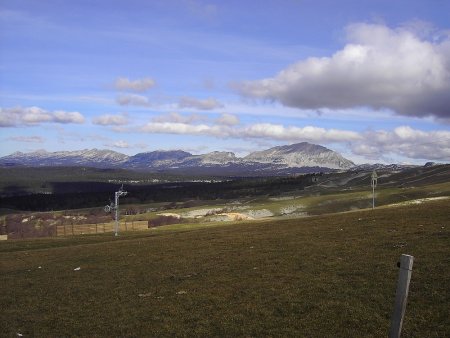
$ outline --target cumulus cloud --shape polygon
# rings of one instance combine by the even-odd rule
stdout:
[[[150,78],[146,78],[134,80],[131,80],[127,78],[123,77],[118,77],[114,83],[114,86],[117,90],[126,91],[144,92],[155,86],[155,84],[156,84],[154,80]]]
[[[85,122],[84,116],[78,112],[57,111],[51,112],[38,107],[28,107],[0,108],[0,127],[12,127],[24,125],[32,126],[33,125],[38,125],[42,123],[52,123],[67,124],[72,123],[77,124],[81,124]]]
[[[221,137],[227,137],[231,135],[230,131],[222,126],[202,124],[193,124],[174,122],[151,122],[141,128],[141,131],[149,133],[161,133],[172,134],[195,135],[199,135]]]
[[[118,141],[113,143],[112,146],[116,148],[125,149],[130,147],[130,146],[126,141],[120,140]]]
[[[235,115],[227,113],[224,113],[216,120],[217,124],[231,126],[238,125],[240,122],[239,118]]]
[[[440,38],[428,40],[414,30],[407,27],[392,29],[382,25],[368,24],[354,24],[347,28],[348,43],[340,50],[330,57],[311,57],[290,66],[271,78],[244,82],[236,85],[238,91],[245,96],[279,101],[286,106],[308,109],[328,108],[332,109],[349,108],[364,106],[380,109],[387,108],[401,115],[422,117],[433,116],[446,119],[450,117],[450,34],[441,34]]]
[[[184,96],[185,97],[181,97],[178,103],[178,107],[182,109],[185,108],[192,108],[200,110],[211,110],[219,108],[222,108],[224,105],[215,99],[214,98],[200,99]]]
[[[376,131],[367,131],[362,134],[363,138],[360,142],[352,144],[352,150],[354,154],[363,156],[370,159],[379,159],[391,155],[397,155],[412,159],[423,159],[439,161],[450,161],[450,131],[441,130],[433,131],[425,131],[414,129],[408,126],[400,126],[391,131],[380,130]]]
[[[119,95],[116,99],[116,101],[119,105],[124,106],[141,106],[146,107],[150,106],[150,103],[148,98],[144,96],[135,94],[126,94],[124,95]]]
[[[184,115],[176,112],[172,112],[167,114],[158,116],[153,118],[152,121],[155,122],[166,122],[183,123],[187,123],[187,124],[191,123],[205,120],[205,117],[202,116],[198,114],[194,114]]]
[[[53,114],[53,120],[54,122],[66,124],[67,123],[76,123],[80,124],[85,122],[85,118],[78,112],[55,111]]]
[[[311,126],[300,127],[292,126],[285,127],[284,125],[265,123],[261,123],[246,127],[242,130],[241,134],[246,137],[257,138],[262,138],[294,142],[306,141],[319,143],[342,142],[347,142],[359,140],[361,137],[358,133],[351,131],[332,129],[328,129]]]
[[[128,120],[127,116],[123,114],[115,115],[106,114],[101,116],[100,116],[93,119],[92,122],[95,124],[105,126],[121,126],[126,125],[128,124]]]

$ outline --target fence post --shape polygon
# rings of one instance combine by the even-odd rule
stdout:
[[[395,303],[394,307],[394,311],[391,318],[391,325],[389,333],[389,338],[399,338],[401,333],[406,306],[413,264],[414,257],[406,254],[402,254],[400,258],[400,262],[398,264],[399,268],[399,276],[397,285]]]

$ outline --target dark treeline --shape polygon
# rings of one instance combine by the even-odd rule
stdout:
[[[286,191],[303,190],[305,186],[314,184],[313,174],[295,177],[239,179],[214,183],[194,182],[170,183],[144,186],[140,185],[124,185],[124,189],[130,193],[121,199],[121,204],[135,204],[157,202],[178,202],[195,199],[204,200],[227,199],[279,194]],[[52,183],[54,190],[54,194],[34,194],[0,198],[0,207],[9,209],[35,211],[44,211],[74,209],[105,206],[114,197],[114,193],[120,186],[116,184],[95,182],[63,182],[61,183]]]

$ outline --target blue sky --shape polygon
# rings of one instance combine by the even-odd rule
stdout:
[[[106,148],[129,154],[160,149],[182,149],[196,154],[217,150],[232,151],[240,156],[272,146],[306,141],[326,146],[359,163],[370,162],[422,163],[426,161],[450,162],[450,2],[445,0],[420,0],[326,1],[322,0],[234,1],[178,0],[156,1],[130,0],[126,1],[0,0],[0,156],[43,149],[50,151]]]

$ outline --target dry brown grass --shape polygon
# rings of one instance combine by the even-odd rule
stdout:
[[[185,231],[155,231],[123,235],[118,238],[108,235],[79,236],[63,238],[0,242],[2,316],[0,322],[3,337],[14,337],[17,333],[37,337],[113,337],[271,336],[278,337],[382,337],[387,335],[398,273],[396,263],[402,252],[416,256],[404,326],[403,337],[444,337],[450,334],[449,308],[450,206],[448,200],[431,202],[418,205],[313,217],[304,219],[245,223]]]

